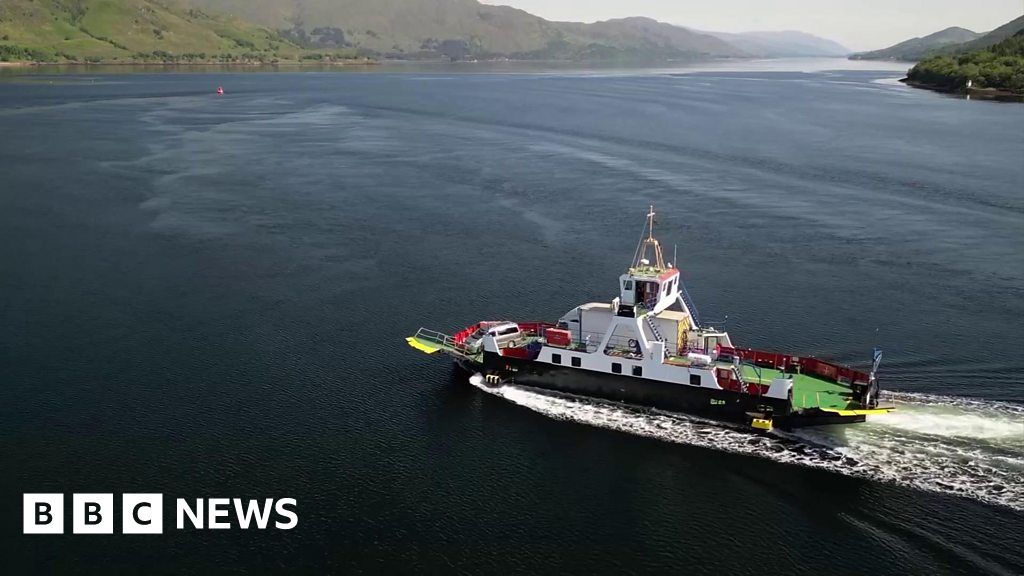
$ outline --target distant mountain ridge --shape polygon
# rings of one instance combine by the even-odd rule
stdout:
[[[948,55],[979,50],[995,45],[1013,36],[1024,29],[1024,15],[1023,15],[987,33],[980,33],[958,27],[951,27],[929,35],[904,41],[884,49],[853,54],[851,59],[878,60],[895,60],[913,62],[937,55]]]
[[[1016,35],[1024,29],[1024,15],[1021,16],[991,31],[979,38],[970,41],[959,47],[958,50],[965,51],[970,51],[988,48],[997,44]]]
[[[576,59],[738,57],[747,56],[742,50],[714,36],[640,17],[618,19],[595,23],[553,22],[511,7],[482,4],[474,0],[188,0],[192,5],[229,14],[289,34],[302,35],[317,27],[328,27],[342,31],[346,45],[366,53],[392,58],[410,59],[444,57],[459,59],[515,58],[520,59]]]
[[[847,49],[833,42],[800,32],[756,32],[744,34],[711,34],[642,17],[623,18],[591,23],[549,21],[513,7],[482,4],[476,0],[0,0],[0,61],[91,62],[217,62],[270,63],[312,60],[388,59],[642,61],[664,61],[721,58],[845,55]]]
[[[884,49],[854,54],[853,59],[880,60],[886,59],[914,61],[945,47],[959,45],[981,37],[985,34],[958,27],[950,27],[923,37],[918,37],[904,41]]]
[[[710,32],[714,36],[726,41],[750,55],[756,57],[772,58],[793,57],[844,57],[853,52],[837,42],[800,31],[755,31],[742,33],[732,33]]]

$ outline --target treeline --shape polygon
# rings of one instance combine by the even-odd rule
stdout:
[[[156,50],[151,52],[137,52],[133,54],[133,60],[140,62],[183,63],[278,63],[278,57],[274,54],[263,52],[208,54],[204,52],[192,53],[173,53],[161,50]]]
[[[0,62],[70,63],[101,63],[105,62],[136,63],[201,64],[239,63],[244,64],[277,64],[282,61],[278,54],[269,52],[255,52],[210,54],[203,52],[175,53],[159,50],[148,52],[135,52],[128,58],[120,59],[105,59],[93,56],[82,56],[62,51],[50,52],[22,47],[17,45],[0,44]],[[301,61],[342,62],[360,57],[355,49],[347,49],[331,52],[305,52],[298,55]]]
[[[37,62],[49,62],[57,60],[57,56],[40,50],[31,49],[15,45],[5,44],[0,44],[0,62],[22,62],[26,61]]]
[[[952,56],[936,56],[923,60],[911,69],[908,74],[908,80],[926,85],[949,90],[957,90],[965,88],[969,80],[975,88],[990,88],[1009,91],[1024,95],[1024,29],[1013,36],[993,46],[980,50]]]

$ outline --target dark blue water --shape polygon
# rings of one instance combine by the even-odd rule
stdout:
[[[788,71],[776,64],[763,70],[607,73],[459,73],[455,70],[354,73],[9,74],[0,79],[0,492],[0,553],[9,572],[352,572],[818,574],[1024,573],[1019,544],[1024,532],[1024,106],[959,100],[903,87],[886,71]],[[422,325],[448,331],[488,318],[554,319],[580,302],[610,299],[631,256],[648,203],[657,206],[661,241],[672,247],[703,317],[725,319],[735,342],[865,364],[875,343],[886,349],[881,380],[901,408],[885,420],[846,429],[764,437],[684,418],[543,395],[523,389],[478,390],[444,360],[417,354],[402,340]],[[293,531],[176,531],[169,518],[164,536],[23,536],[20,525],[21,492],[162,492],[168,497],[297,498],[300,524]]]

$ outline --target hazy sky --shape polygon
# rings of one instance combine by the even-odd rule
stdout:
[[[587,22],[629,16],[647,16],[666,22],[703,30],[734,32],[754,30],[800,30],[833,39],[854,50],[864,50],[881,48],[912,37],[925,35],[950,26],[960,26],[976,31],[987,31],[1024,14],[1024,0],[667,0],[481,0],[486,3],[510,5],[551,20],[583,21]]]

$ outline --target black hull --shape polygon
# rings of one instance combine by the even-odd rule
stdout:
[[[753,414],[764,414],[778,426],[786,427],[790,406],[789,401],[722,390],[716,390],[626,376],[610,374],[501,356],[485,352],[483,366],[459,365],[466,369],[483,371],[484,375],[497,376],[502,383],[516,384],[583,396],[599,398],[638,406],[685,413],[716,420],[749,424]]]

